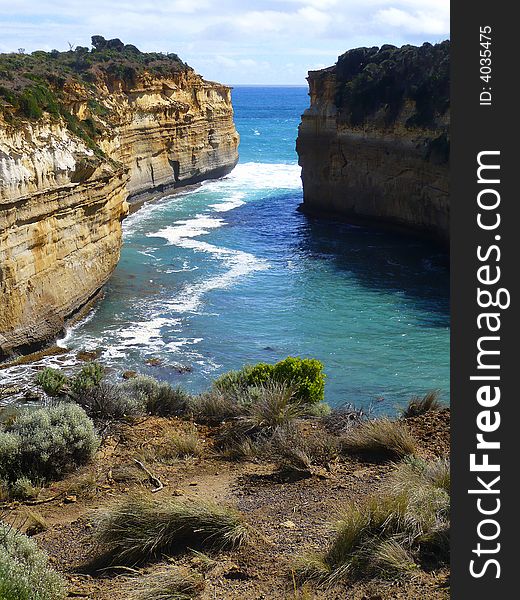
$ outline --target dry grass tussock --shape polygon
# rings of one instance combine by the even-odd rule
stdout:
[[[183,568],[172,566],[165,570],[145,576],[139,584],[137,589],[131,596],[131,600],[191,600],[199,596],[204,588],[204,579],[198,574]]]
[[[416,450],[415,440],[404,423],[383,419],[365,421],[351,429],[341,437],[341,443],[342,453],[358,455],[378,460],[388,460],[404,458],[405,456],[414,454]]]
[[[336,525],[336,534],[325,554],[306,554],[297,560],[294,570],[299,581],[314,580],[325,586],[333,585],[341,581],[375,577],[387,579],[400,578],[415,572],[422,566],[433,568],[449,562],[449,514],[450,500],[446,485],[446,470],[449,466],[446,461],[437,460],[429,463],[415,459],[408,459],[399,465],[379,495],[367,497],[363,502],[349,502],[345,508],[341,519]]]
[[[99,514],[96,535],[99,556],[113,564],[139,564],[158,557],[162,554],[184,551],[188,548],[197,548],[211,550],[220,550],[240,547],[247,540],[249,529],[238,512],[229,507],[201,501],[180,501],[174,498],[152,499],[144,495],[135,494]]]

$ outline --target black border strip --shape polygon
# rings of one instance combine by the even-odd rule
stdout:
[[[518,409],[520,401],[515,375],[520,353],[516,337],[520,331],[517,311],[519,269],[516,263],[520,244],[520,220],[516,218],[519,193],[517,179],[520,169],[517,165],[520,103],[514,94],[517,78],[516,21],[513,15],[514,3],[475,1],[452,3],[451,142],[451,304],[452,314],[451,357],[452,439],[452,522],[451,527],[452,555],[452,598],[456,600],[495,600],[517,596],[514,578],[520,571],[516,565],[518,550],[514,545],[519,519],[512,513],[519,500],[513,487],[518,480],[518,448],[512,442],[520,437]],[[478,304],[478,287],[496,296],[500,288],[508,291],[500,294],[501,306],[484,308]],[[489,430],[483,434],[486,442],[500,442],[500,449],[476,449],[479,426]],[[471,454],[475,454],[475,463],[482,464],[487,453],[489,462],[501,471],[470,471]],[[480,79],[489,69],[481,70],[480,51],[491,50],[491,80]],[[478,183],[478,154],[487,150],[501,153],[481,155],[481,163],[500,165],[499,170],[483,169]],[[483,209],[478,207],[478,194],[487,189],[480,197],[482,203],[491,206],[493,197],[500,201],[496,209]],[[478,269],[487,265],[489,269],[480,270],[481,279],[494,280],[500,268],[500,280],[494,284],[478,282]],[[491,46],[481,45],[480,30],[486,31],[490,28]],[[487,231],[478,225],[478,213],[483,224],[492,225],[500,213],[500,225]],[[478,363],[478,339],[482,348],[500,353],[481,355],[481,369]],[[481,318],[478,329],[478,316],[485,313],[496,313],[498,317]],[[491,104],[481,104],[490,98],[480,93],[491,90]],[[490,333],[488,325],[498,326],[500,321],[500,329]],[[487,294],[481,294],[481,304],[486,304]],[[500,387],[500,400],[496,402],[497,392],[494,387]],[[512,305],[505,309],[509,293]],[[477,477],[489,486],[488,493]],[[472,375],[487,379],[471,380]],[[481,339],[486,336],[494,336],[499,339]],[[500,380],[491,380],[489,376],[499,376]],[[481,260],[477,255],[479,245]]]

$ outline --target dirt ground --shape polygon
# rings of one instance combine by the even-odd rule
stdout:
[[[299,481],[288,481],[278,475],[275,465],[258,460],[232,461],[219,458],[212,450],[213,430],[198,425],[197,432],[204,450],[202,457],[170,461],[169,465],[157,459],[158,448],[173,433],[193,426],[179,420],[148,417],[126,424],[113,425],[105,432],[103,444],[91,464],[63,480],[45,488],[34,503],[14,503],[3,507],[3,518],[32,533],[37,543],[49,553],[53,566],[65,575],[69,583],[69,597],[87,600],[123,600],[129,598],[143,577],[172,563],[188,567],[202,574],[206,583],[201,600],[287,600],[291,599],[366,600],[439,600],[449,598],[449,571],[443,570],[427,573],[419,570],[413,578],[393,583],[375,581],[345,585],[326,590],[313,587],[299,588],[290,577],[293,558],[307,550],[324,550],[333,534],[332,524],[339,514],[344,503],[376,492],[393,467],[389,464],[373,464],[354,459],[344,459]],[[165,485],[154,497],[204,498],[238,507],[251,527],[251,542],[239,550],[207,557],[190,552],[170,557],[145,567],[126,571],[112,569],[91,573],[85,567],[95,551],[92,535],[97,510],[138,489],[151,494],[153,486],[146,473],[136,465],[136,457]],[[449,455],[449,409],[406,420],[418,442],[419,454],[425,457]],[[34,516],[28,519],[30,512],[43,522],[43,531],[36,532]]]

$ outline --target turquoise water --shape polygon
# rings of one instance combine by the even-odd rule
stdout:
[[[308,104],[307,89],[238,87],[233,90],[236,125],[241,135],[240,162],[233,172],[222,180],[203,183],[198,189],[166,197],[139,210],[125,221],[121,261],[108,285],[104,299],[86,321],[71,330],[61,344],[73,349],[101,349],[103,359],[119,371],[133,369],[178,383],[196,392],[208,386],[211,379],[227,370],[258,361],[274,362],[288,355],[316,357],[323,361],[327,375],[326,398],[332,405],[348,402],[366,406],[378,399],[377,411],[391,413],[412,395],[440,387],[445,401],[449,392],[449,296],[446,257],[435,245],[375,230],[307,218],[296,210],[302,199],[300,172],[294,147],[300,115]],[[164,361],[158,366],[148,366],[145,361],[155,357]],[[180,374],[173,366],[189,366],[193,371]]]

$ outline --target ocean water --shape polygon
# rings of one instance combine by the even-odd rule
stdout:
[[[302,199],[300,172],[294,147],[300,115],[308,104],[307,88],[236,87],[233,92],[236,124],[241,136],[240,162],[229,176],[145,205],[124,222],[124,242],[120,262],[106,289],[105,297],[83,322],[70,329],[60,345],[71,349],[71,354],[45,361],[73,367],[77,350],[100,350],[102,360],[117,373],[133,369],[181,385],[195,392],[205,389],[218,374],[258,361],[274,362],[289,355],[320,358],[327,374],[326,400],[333,405],[350,402],[390,414],[407,402],[410,396],[439,388],[445,402],[449,399],[449,298],[447,257],[439,248],[429,243],[379,230],[308,218],[296,210]],[[22,375],[27,366],[0,372],[0,381]],[[154,367],[145,361],[158,358],[162,362]],[[189,367],[190,371],[179,373],[179,366]]]

